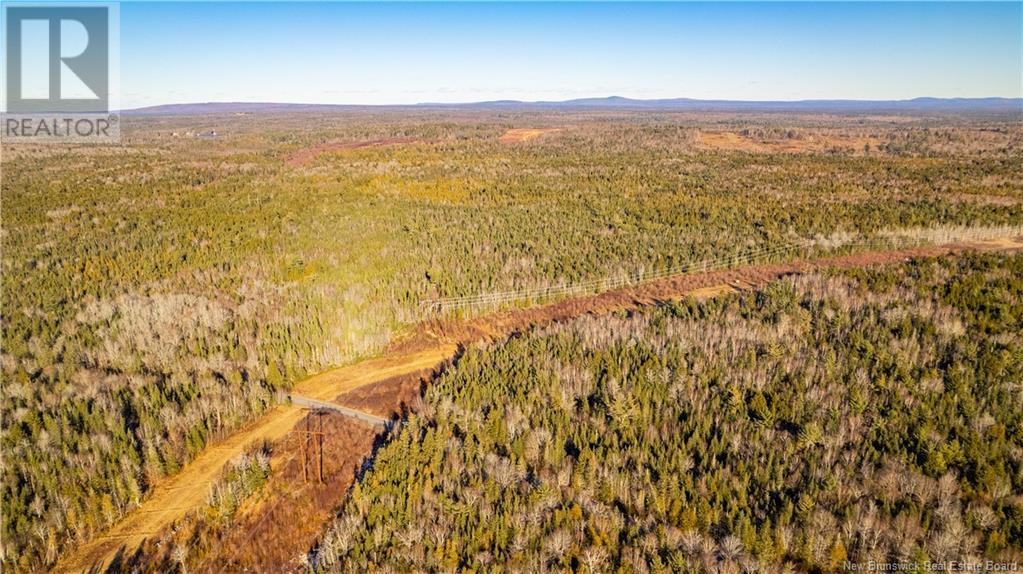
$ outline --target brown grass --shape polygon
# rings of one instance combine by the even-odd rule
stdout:
[[[554,133],[562,131],[562,128],[514,128],[506,131],[503,135],[499,137],[498,141],[505,144],[519,143],[531,140],[548,133]]]
[[[412,410],[417,398],[421,395],[436,369],[431,368],[416,372],[400,375],[350,390],[336,397],[334,402],[382,417],[388,418],[396,416],[402,417]]]
[[[318,429],[321,422],[323,431],[323,482],[317,481],[318,452],[314,442],[307,443],[306,461],[309,480],[303,475],[300,442],[304,435],[292,433],[277,445],[271,458],[272,475],[255,501],[250,501],[217,540],[209,541],[205,556],[194,571],[215,574],[226,572],[274,572],[305,571],[297,559],[318,541],[324,523],[329,520],[356,478],[361,463],[372,450],[378,431],[368,425],[336,413],[325,412],[306,416],[295,428]]]
[[[827,135],[813,135],[798,139],[759,140],[733,132],[723,131],[700,131],[698,142],[702,148],[730,151],[741,151],[757,153],[797,153],[820,152],[835,148],[841,148],[856,151],[862,150],[865,144],[873,148],[877,146],[880,141],[867,137]]]

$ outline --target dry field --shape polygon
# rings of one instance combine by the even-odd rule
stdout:
[[[814,135],[799,139],[760,139],[746,136],[730,131],[701,131],[699,135],[699,145],[706,149],[730,151],[740,151],[760,153],[808,153],[825,151],[837,148],[848,151],[862,151],[865,145],[874,148],[881,143],[879,139],[868,137],[821,135]]]
[[[508,130],[500,137],[498,141],[505,144],[519,143],[535,139],[545,134],[561,132],[563,128],[514,128]]]

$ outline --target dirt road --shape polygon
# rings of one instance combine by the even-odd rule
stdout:
[[[1023,249],[1023,237],[832,257],[814,261],[771,264],[660,279],[652,282],[590,296],[579,297],[533,308],[501,312],[470,320],[436,321],[418,326],[410,336],[398,342],[383,356],[319,374],[297,384],[294,393],[321,401],[330,401],[355,389],[404,375],[435,369],[454,356],[460,344],[502,337],[530,327],[568,319],[587,313],[597,314],[635,308],[655,302],[686,297],[706,298],[756,286],[789,274],[806,272],[823,267],[847,268],[902,261],[910,257],[940,256],[970,249],[1000,251]],[[252,424],[205,450],[179,473],[157,486],[140,507],[131,512],[103,536],[85,545],[59,563],[56,572],[80,572],[104,568],[114,562],[122,551],[131,552],[145,539],[205,503],[209,485],[219,476],[224,465],[254,444],[283,438],[306,413],[296,405],[278,406]]]
[[[129,554],[145,540],[187,513],[205,505],[210,484],[219,477],[225,465],[252,446],[281,439],[305,416],[306,411],[299,406],[283,405],[271,410],[260,419],[206,449],[180,472],[160,483],[138,508],[130,512],[105,534],[85,545],[58,563],[55,572],[73,572],[102,571],[122,555]],[[328,401],[345,392],[384,379],[435,367],[454,354],[456,346],[448,343],[425,350],[389,355],[319,374],[303,381],[296,386],[295,392],[317,400]]]

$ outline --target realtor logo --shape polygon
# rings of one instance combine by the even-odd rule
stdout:
[[[112,140],[118,137],[116,114],[111,115],[112,69],[113,60],[116,5],[108,3],[84,4],[25,4],[11,2],[3,5],[5,84],[3,135],[8,140],[41,139],[63,141]]]
[[[107,112],[109,103],[109,20],[107,6],[79,7],[17,7],[7,6],[6,11],[6,61],[8,98],[7,107],[8,112]]]

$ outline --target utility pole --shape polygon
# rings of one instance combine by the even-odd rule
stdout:
[[[319,410],[312,411],[306,418],[304,429],[297,429],[294,431],[300,435],[300,446],[303,481],[309,483],[309,457],[316,456],[318,460],[316,464],[317,472],[317,481],[323,484],[323,439],[324,435],[322,418],[323,412]],[[311,419],[314,413],[318,421],[318,430],[314,431],[311,427],[312,426]],[[312,437],[316,437],[316,449],[314,454],[312,446],[309,442]]]
[[[307,449],[306,448],[309,436],[308,434],[308,415],[306,418],[306,432],[301,433],[300,443],[301,445],[301,454],[303,478],[304,483],[308,483],[308,473],[306,461],[307,457],[306,453]]]
[[[324,435],[323,431],[322,412],[318,412],[318,451],[319,455],[318,468],[318,479],[320,483],[323,483],[323,441]]]

